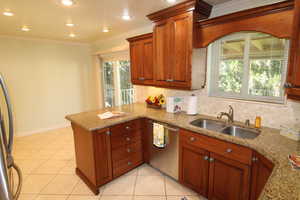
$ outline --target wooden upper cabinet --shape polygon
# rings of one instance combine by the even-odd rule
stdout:
[[[133,84],[149,85],[153,84],[153,76],[154,78],[153,71],[153,42],[152,33],[148,34],[146,34],[127,39],[130,43],[130,50],[131,72],[131,79]]]
[[[169,24],[166,19],[165,21],[158,22],[154,28],[154,72],[155,84],[160,85],[167,85],[166,83],[169,76],[169,67],[170,65],[169,60],[170,52],[169,54],[170,34],[170,24]]]
[[[214,200],[245,200],[249,199],[250,179],[250,168],[248,165],[242,164],[236,161],[225,158],[217,154],[211,153],[210,156],[209,179],[209,199]]]
[[[287,81],[287,92],[288,98],[298,100],[300,100],[300,1],[296,0],[295,3],[294,13],[293,24],[293,30],[291,42],[289,66]]]
[[[211,6],[203,1],[189,0],[184,2],[149,15],[147,17],[154,22],[154,74],[155,86],[182,89],[196,89],[196,87],[201,88],[200,84],[194,87],[192,80],[192,68],[193,36],[193,25],[196,18],[200,19],[207,18],[210,14]]]
[[[190,87],[191,83],[191,66],[192,52],[193,34],[192,36],[193,30],[193,12],[188,12],[190,13],[185,13],[171,18],[171,36],[174,38],[171,38],[171,49],[170,47],[171,57],[170,78],[174,83],[171,84],[175,86]]]

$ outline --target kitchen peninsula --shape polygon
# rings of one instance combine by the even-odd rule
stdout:
[[[228,182],[226,194],[235,199],[279,199],[298,200],[300,191],[300,172],[292,170],[288,162],[287,155],[300,152],[300,144],[284,137],[280,135],[278,130],[267,128],[262,128],[259,136],[254,139],[244,139],[227,135],[201,128],[196,127],[190,124],[191,121],[201,118],[212,119],[216,119],[210,116],[199,115],[195,116],[188,116],[184,114],[171,114],[164,111],[148,108],[143,104],[133,104],[102,110],[98,110],[69,115],[66,118],[71,121],[74,133],[77,167],[76,172],[95,194],[99,193],[99,187],[145,162],[148,162],[149,151],[148,150],[150,130],[148,120],[152,120],[168,124],[179,128],[180,132],[179,177],[179,182],[193,189],[202,195],[210,198],[218,195],[217,192],[221,192],[217,185],[212,184],[212,181],[218,182],[217,177],[211,178],[211,168],[217,169],[217,165],[204,161],[203,164],[210,167],[209,174],[205,174],[204,181],[209,184],[196,185],[197,180],[188,180],[189,174],[184,175],[189,168],[184,168],[183,164],[188,162],[191,157],[183,158],[183,152],[182,141],[186,138],[191,137],[196,138],[195,143],[190,144],[196,151],[198,146],[204,145],[200,142],[197,142],[197,139],[207,141],[205,150],[211,158],[235,165],[238,170],[228,168],[226,172],[231,172],[240,177],[243,183],[238,183],[232,191]],[[108,110],[121,111],[127,113],[123,117],[101,120],[97,115]],[[229,147],[234,151],[224,153],[222,147],[226,148]],[[265,160],[265,165],[258,165],[254,162],[258,160],[261,161]],[[265,186],[259,181],[265,177],[267,181]],[[262,174],[254,176],[256,172],[262,170]],[[269,170],[270,174],[269,179],[265,172]],[[260,195],[259,187],[264,188]],[[197,175],[197,172],[189,172],[192,173]]]

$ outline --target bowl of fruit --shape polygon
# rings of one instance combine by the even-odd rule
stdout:
[[[165,104],[165,97],[161,94],[162,95],[154,96],[149,96],[145,101],[147,105],[147,107],[151,108],[160,109],[163,107],[161,106]]]

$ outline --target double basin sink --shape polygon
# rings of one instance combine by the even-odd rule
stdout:
[[[260,131],[256,129],[246,128],[234,125],[229,125],[221,121],[212,120],[208,119],[198,119],[191,122],[191,125],[202,128],[217,132],[224,134],[242,138],[245,139],[253,139],[257,137],[260,133]]]

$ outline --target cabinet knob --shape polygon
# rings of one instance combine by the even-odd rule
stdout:
[[[130,141],[130,138],[128,137],[126,137],[126,141]]]
[[[110,131],[106,131],[107,136],[108,135],[111,135],[111,132]]]
[[[228,153],[230,153],[234,150],[230,149],[227,149],[226,152]]]
[[[195,137],[190,137],[190,141],[193,142],[196,140]]]
[[[130,166],[131,164],[132,166],[132,162],[131,162],[126,163]]]
[[[258,160],[258,158],[257,157],[253,157],[252,160],[253,162],[257,162]]]
[[[209,160],[209,157],[208,156],[204,156],[204,160]]]
[[[130,153],[131,151],[130,147],[129,149],[128,147],[127,152]]]
[[[209,161],[210,162],[214,162],[214,158],[210,158]]]
[[[130,130],[131,129],[130,126],[126,126],[125,128],[126,130]]]

